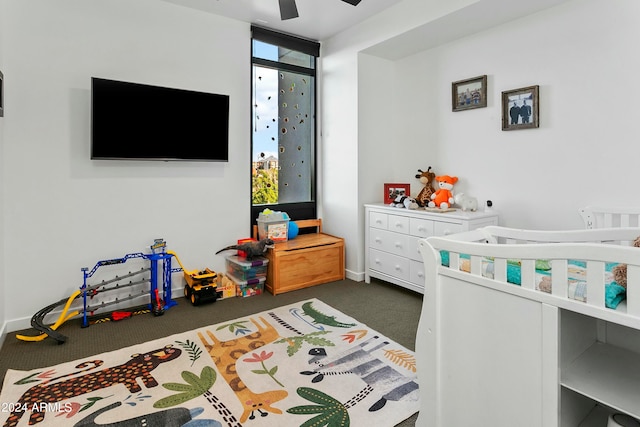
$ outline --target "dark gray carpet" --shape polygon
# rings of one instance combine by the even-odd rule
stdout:
[[[176,298],[178,304],[157,317],[150,314],[143,314],[119,321],[93,325],[82,329],[80,319],[73,319],[60,327],[59,331],[68,337],[67,343],[59,344],[50,337],[40,342],[24,342],[15,338],[15,334],[37,335],[33,329],[8,334],[0,351],[0,374],[3,379],[7,369],[27,370],[49,366],[94,355],[205,326],[231,320],[310,298],[317,298],[385,335],[411,350],[415,350],[415,336],[422,303],[422,295],[387,283],[373,279],[371,284],[346,280],[334,282],[274,296],[268,293],[245,298],[231,298],[199,306],[193,306],[182,298]],[[402,427],[415,426],[416,415],[398,425]]]

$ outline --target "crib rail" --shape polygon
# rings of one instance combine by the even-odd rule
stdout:
[[[587,229],[623,227],[640,227],[640,207],[625,207],[627,208],[612,207],[588,206],[584,208],[580,208],[579,212]]]
[[[434,268],[438,274],[449,272],[459,278],[490,286],[497,284],[503,288],[507,286],[518,289],[512,292],[525,294],[529,297],[549,302],[562,302],[561,306],[579,311],[584,307],[614,312],[605,305],[606,277],[606,264],[611,263],[627,263],[627,286],[626,301],[617,312],[640,319],[640,250],[629,245],[640,233],[639,227],[560,231],[544,231],[511,229],[503,227],[490,226],[468,232],[442,237],[430,237],[420,242],[426,268]],[[587,301],[577,301],[570,297],[568,270],[571,266],[570,260],[577,260],[586,263]],[[541,259],[549,263],[550,293],[539,289],[536,265]],[[519,264],[520,280],[519,287],[508,281],[508,264]],[[442,266],[442,250],[448,254],[448,267]],[[490,276],[484,268],[490,260],[492,270]],[[435,258],[435,262],[428,263],[429,258]]]

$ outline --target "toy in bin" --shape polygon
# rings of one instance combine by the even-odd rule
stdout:
[[[247,297],[262,294],[264,289],[264,284],[266,280],[266,277],[261,277],[244,280],[242,280],[232,275],[227,275],[235,284],[237,297]]]
[[[273,211],[267,208],[260,213],[257,219],[258,233],[260,239],[270,239],[276,242],[288,241],[288,227],[290,219],[286,212]]]
[[[219,298],[219,293],[217,286],[218,277],[217,273],[207,268],[203,270],[186,270],[180,260],[174,252],[172,254],[178,262],[183,271],[186,283],[184,289],[184,296],[194,305],[198,305],[207,302],[214,302]]]
[[[239,280],[245,280],[260,277],[267,277],[267,266],[270,260],[265,257],[255,257],[251,260],[235,255],[226,257],[226,273]]]

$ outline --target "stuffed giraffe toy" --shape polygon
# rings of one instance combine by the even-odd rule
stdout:
[[[419,179],[420,183],[424,186],[419,193],[416,198],[416,203],[421,207],[426,207],[431,200],[431,196],[435,191],[432,186],[432,183],[435,177],[435,173],[431,171],[431,166],[429,166],[426,172],[419,169],[418,170],[419,173],[415,175],[415,178]]]

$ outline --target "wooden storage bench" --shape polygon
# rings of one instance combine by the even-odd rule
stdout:
[[[317,229],[317,233],[300,234],[292,240],[276,243],[274,248],[268,250],[266,256],[269,260],[266,287],[273,295],[338,280],[345,279],[345,268],[344,239],[323,233],[321,219],[295,221],[300,230],[312,227]],[[257,228],[254,226],[254,237],[257,237]]]

